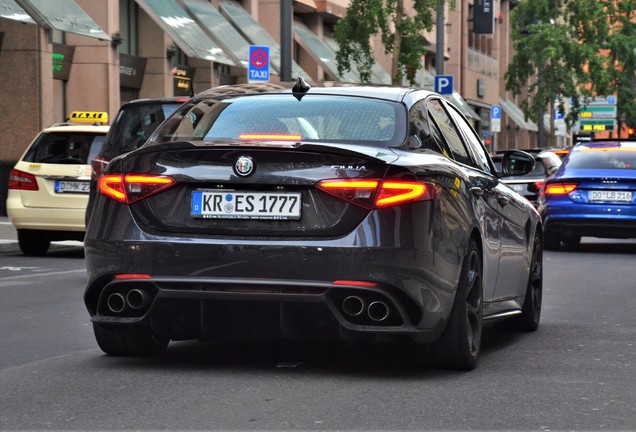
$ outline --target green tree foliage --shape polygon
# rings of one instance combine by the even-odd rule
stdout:
[[[552,112],[554,101],[562,108],[565,98],[573,98],[574,104],[565,120],[571,125],[578,117],[581,107],[578,103],[580,96],[601,95],[618,95],[618,114],[632,124],[636,124],[633,81],[636,68],[636,22],[636,0],[523,0],[511,13],[512,36],[515,53],[506,73],[506,88],[515,94],[527,96],[520,105],[527,116],[538,121],[541,112]]]
[[[373,36],[380,35],[386,53],[393,56],[391,76],[393,84],[402,84],[404,76],[413,85],[416,71],[422,67],[420,58],[427,53],[422,33],[433,29],[435,13],[439,4],[443,5],[448,0],[413,0],[414,16],[409,16],[404,13],[404,0],[352,0],[344,17],[335,25],[335,38],[340,48],[336,58],[340,75],[346,72],[355,64],[363,82],[370,82],[372,66],[375,62],[370,41]]]

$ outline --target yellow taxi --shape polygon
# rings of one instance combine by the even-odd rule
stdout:
[[[108,114],[104,112],[93,112],[75,111],[69,117],[69,122],[51,126],[41,131],[29,146],[10,173],[7,200],[7,215],[17,230],[18,241],[21,251],[27,255],[43,255],[48,251],[51,241],[74,240],[82,241],[85,233],[85,212],[89,195],[91,171],[90,162],[99,151],[110,126],[102,125],[108,121]]]

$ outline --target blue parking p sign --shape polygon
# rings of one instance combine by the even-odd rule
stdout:
[[[434,83],[436,92],[442,94],[453,94],[453,76],[449,75],[436,75]]]
[[[495,105],[494,104],[491,108],[491,119],[501,119],[501,106]]]
[[[250,46],[249,52],[248,81],[269,81],[270,65],[269,47],[265,46]]]

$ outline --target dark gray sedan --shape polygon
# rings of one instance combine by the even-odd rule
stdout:
[[[99,345],[107,354],[130,356],[159,355],[171,340],[284,337],[293,338],[337,338],[366,341],[410,340],[431,349],[424,350],[446,367],[467,370],[474,368],[480,355],[482,324],[506,319],[515,328],[534,331],[539,323],[542,293],[542,233],[540,217],[528,200],[501,183],[501,176],[526,174],[533,169],[534,159],[526,153],[512,150],[502,157],[502,174],[498,174],[478,135],[457,108],[436,93],[412,88],[347,86],[311,87],[300,79],[294,86],[246,91],[245,86],[220,87],[198,95],[174,112],[140,149],[114,159],[98,180],[98,189],[84,244],[89,280],[84,297]]]

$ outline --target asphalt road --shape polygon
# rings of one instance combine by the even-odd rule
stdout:
[[[454,430],[534,430],[539,431],[636,430],[636,245],[636,241],[602,243],[585,239],[580,251],[545,252],[544,308],[540,330],[526,335],[491,328],[486,331],[480,366],[469,374],[424,367],[406,346],[354,347],[341,344],[307,344],[265,341],[230,344],[186,342],[172,343],[164,356],[158,359],[126,359],[104,356],[97,346],[81,299],[86,278],[81,246],[58,245],[44,258],[27,258],[14,250],[0,251],[0,430]]]

